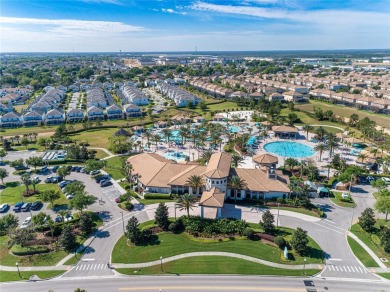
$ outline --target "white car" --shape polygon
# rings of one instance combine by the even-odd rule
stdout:
[[[9,207],[10,206],[6,203],[2,204],[0,206],[0,213],[6,212]]]
[[[26,228],[31,225],[31,217],[27,217],[23,222],[24,223],[22,223],[20,228]]]
[[[64,222],[66,222],[74,219],[72,215],[68,215],[64,217]]]
[[[67,199],[70,200],[68,199],[73,199],[74,195],[72,194],[68,194],[67,196],[66,194],[66,199]]]
[[[350,197],[348,193],[342,193],[342,198],[346,199]]]
[[[388,185],[390,185],[390,178],[384,177],[380,178]]]
[[[367,178],[370,183],[375,181],[375,179],[371,176],[367,176]]]

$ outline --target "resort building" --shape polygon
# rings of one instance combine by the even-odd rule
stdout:
[[[260,157],[255,158],[259,167],[254,169],[234,168],[231,167],[232,156],[228,153],[222,152],[212,154],[207,166],[195,164],[183,164],[174,162],[154,153],[144,153],[129,157],[127,162],[131,164],[133,169],[132,174],[133,181],[137,182],[139,192],[146,193],[167,193],[182,194],[186,193],[203,195],[200,202],[207,205],[206,201],[220,201],[221,193],[224,193],[223,199],[234,199],[234,191],[229,188],[228,183],[232,176],[238,176],[247,183],[247,188],[238,191],[236,200],[251,199],[266,199],[278,197],[288,196],[290,189],[288,188],[289,180],[288,176],[283,175],[281,171],[276,170],[277,158],[271,155],[262,158]],[[187,181],[192,175],[197,175],[203,178],[204,185],[198,190],[194,190],[187,185]]]

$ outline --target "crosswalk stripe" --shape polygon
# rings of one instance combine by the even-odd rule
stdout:
[[[361,273],[363,273],[363,271],[361,267],[358,267]]]
[[[78,270],[80,266],[76,266],[75,270]]]
[[[351,271],[349,266],[346,266],[348,270],[348,272],[352,272]]]
[[[346,271],[346,268],[344,266],[340,266],[341,271]]]
[[[355,272],[356,272],[355,269],[355,267],[351,266],[352,271]]]
[[[99,269],[103,269],[104,268],[104,264],[100,264],[99,267]]]
[[[367,269],[365,268],[363,268],[364,273],[368,273]]]
[[[338,266],[334,266],[334,268],[337,270],[335,271],[339,271]]]

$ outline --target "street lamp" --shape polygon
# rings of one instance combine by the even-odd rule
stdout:
[[[164,257],[160,256],[160,262],[161,272],[164,272],[163,267],[163,261],[162,263],[163,258]]]
[[[304,258],[303,272],[303,274],[305,274],[305,270],[306,258]]]
[[[21,273],[20,275],[19,264],[20,263],[16,262],[16,265],[19,277],[22,278]]]
[[[278,203],[278,207],[277,220],[277,227],[278,229],[279,219],[279,211],[280,203]]]

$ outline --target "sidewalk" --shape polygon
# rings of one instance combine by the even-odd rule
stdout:
[[[389,270],[386,266],[372,250],[363,242],[354,234],[352,232],[348,232],[348,236],[349,236],[359,243],[367,252],[375,261],[379,266],[380,268]]]
[[[177,260],[191,257],[208,256],[222,256],[236,258],[245,260],[269,266],[276,268],[284,269],[299,270],[303,269],[304,265],[292,265],[275,263],[256,258],[244,255],[226,252],[194,252],[190,253],[186,253],[170,257],[164,258],[162,259],[162,263],[165,263]],[[114,268],[140,268],[154,266],[162,264],[160,260],[151,261],[151,262],[128,264],[113,264]],[[321,264],[306,264],[304,268],[311,269],[323,269],[324,266]]]
[[[23,267],[19,266],[19,270],[22,271],[38,271],[57,270],[68,270],[74,266],[64,265],[60,265],[62,266],[41,266],[27,267]],[[18,271],[17,267],[3,266],[0,265],[0,271],[5,271],[16,272]]]

